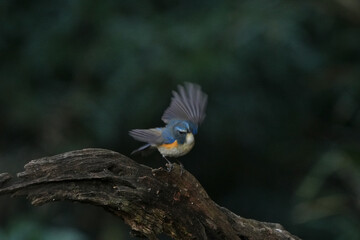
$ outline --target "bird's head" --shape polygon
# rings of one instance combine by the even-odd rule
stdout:
[[[177,121],[173,124],[172,129],[173,135],[178,142],[178,143],[182,144],[187,143],[192,143],[194,140],[193,131],[196,130],[197,132],[197,127],[187,121]]]

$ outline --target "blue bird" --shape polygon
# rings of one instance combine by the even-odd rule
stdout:
[[[185,83],[185,86],[178,85],[178,92],[173,91],[173,96],[169,107],[165,111],[161,119],[166,125],[165,127],[161,127],[148,129],[132,129],[128,134],[136,140],[147,143],[147,144],[133,151],[131,154],[145,149],[149,147],[155,147],[169,164],[169,171],[172,169],[172,163],[165,157],[179,157],[188,153],[193,147],[195,143],[194,135],[198,133],[198,127],[203,121],[205,117],[205,110],[207,103],[207,96],[201,89],[199,85],[191,83]]]

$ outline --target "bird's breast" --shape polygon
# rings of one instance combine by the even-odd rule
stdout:
[[[164,156],[175,157],[179,157],[184,155],[188,153],[193,147],[195,143],[194,137],[192,133],[187,133],[185,141],[183,144],[178,143],[176,139],[173,143],[168,144],[164,144],[157,146],[158,149],[160,153]]]

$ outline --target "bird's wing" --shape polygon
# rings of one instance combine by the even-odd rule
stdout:
[[[161,144],[165,141],[164,140],[162,136],[162,131],[158,128],[153,128],[151,129],[134,129],[130,131],[129,130],[129,135],[134,138],[134,139],[139,141],[157,145]]]
[[[173,96],[171,100],[170,106],[166,109],[162,117],[162,119],[165,123],[169,123],[170,120],[175,119],[187,120],[197,125],[202,123],[205,117],[205,110],[207,103],[207,95],[201,91],[201,87],[199,85],[191,83],[185,83],[185,87],[178,85],[178,92],[173,91]]]
[[[135,149],[135,150],[131,152],[131,156],[132,155],[136,153],[144,150],[151,147],[151,144],[146,144],[142,146],[137,149]]]

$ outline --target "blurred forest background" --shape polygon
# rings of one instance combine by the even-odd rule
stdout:
[[[35,1],[1,0],[0,6],[0,172],[20,172],[25,163],[32,159],[88,147],[108,148],[127,155],[142,144],[128,137],[129,129],[162,126],[161,115],[170,102],[171,92],[178,85],[186,81],[200,84],[209,97],[207,116],[197,135],[195,149],[180,159],[187,170],[194,174],[217,203],[244,217],[265,221],[281,223],[291,232],[305,239],[360,239],[360,2],[356,0],[321,0],[305,1],[273,0],[213,1],[151,1],[115,0],[93,1],[71,0]],[[55,203],[33,208],[26,199],[1,196],[0,201],[0,239],[56,240],[131,239],[128,227],[119,219],[97,207],[71,203]],[[165,162],[156,153],[146,158],[136,157],[138,162],[155,167],[164,166]]]

